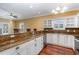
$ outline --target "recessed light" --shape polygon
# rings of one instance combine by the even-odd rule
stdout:
[[[31,5],[28,7],[33,8],[33,6]]]
[[[55,10],[52,10],[52,13],[55,13]]]

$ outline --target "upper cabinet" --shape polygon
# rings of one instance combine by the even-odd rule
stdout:
[[[52,28],[56,30],[64,30],[66,28],[79,28],[79,15],[77,14],[78,15],[74,15],[65,17],[57,18],[49,20],[44,21],[44,28]]]
[[[78,28],[79,27],[79,23],[78,25],[79,21],[78,16],[74,15],[76,16],[70,16],[65,18],[66,28]]]
[[[52,28],[56,30],[60,30],[65,29],[65,23],[64,19],[60,19],[62,18],[58,19],[53,19],[44,21],[44,28]]]
[[[45,20],[44,23],[44,28],[52,28],[52,20]]]

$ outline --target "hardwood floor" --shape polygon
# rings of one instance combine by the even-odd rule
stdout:
[[[41,55],[75,55],[75,53],[73,49],[69,48],[67,48],[60,46],[48,44],[49,45],[45,45],[47,46],[38,54]]]

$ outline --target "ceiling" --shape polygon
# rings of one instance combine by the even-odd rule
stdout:
[[[47,15],[51,13],[51,11],[57,7],[58,6],[64,7],[64,6],[68,7],[67,11],[70,10],[75,9],[79,9],[79,4],[77,3],[0,3],[0,16],[2,16],[2,15],[6,17],[7,18],[8,17],[9,18],[13,18],[8,16],[11,14],[9,13],[12,13],[18,16],[19,19],[30,18],[37,16]]]

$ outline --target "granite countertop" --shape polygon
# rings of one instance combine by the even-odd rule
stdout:
[[[37,34],[33,35],[29,35],[22,37],[17,37],[9,41],[9,43],[2,45],[0,45],[0,52],[5,50],[19,45],[30,41],[42,35],[43,34]],[[21,34],[21,36],[22,36],[22,35]],[[6,42],[7,42],[7,41],[6,40]],[[0,42],[0,44],[1,44],[1,43]]]
[[[67,33],[63,32],[58,32],[48,31],[43,33],[54,33],[61,34],[72,35],[76,37],[79,37],[79,34],[70,33],[66,32]]]
[[[16,37],[14,37],[10,39],[6,39],[5,42],[7,44],[2,43],[2,45],[0,41],[0,52],[10,48],[15,47],[19,45],[30,41],[44,34],[47,34],[45,33],[38,33],[34,34],[30,33],[29,35],[28,32],[26,36],[26,33],[25,33],[18,35],[16,33]],[[63,33],[61,31],[61,34],[72,35],[76,37],[79,37],[79,34],[75,34]],[[46,32],[49,33],[58,33],[56,32]],[[2,39],[1,37],[0,39]],[[59,34],[60,34],[60,33],[59,32]],[[2,40],[2,42],[3,42],[3,41]]]

